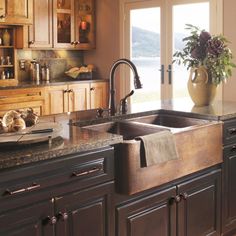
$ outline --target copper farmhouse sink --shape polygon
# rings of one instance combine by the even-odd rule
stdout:
[[[87,126],[86,128],[95,130],[99,132],[108,132],[122,135],[124,140],[123,142],[115,146],[116,160],[116,186],[119,193],[131,195],[169,182],[176,179],[212,166],[222,162],[222,122],[208,121],[190,118],[164,115],[161,115],[151,115],[118,122],[110,122],[97,125]],[[135,140],[135,137],[159,132],[168,129],[173,133],[179,158],[175,160],[171,160],[166,162],[146,167],[141,167],[140,148],[141,148],[139,140]]]

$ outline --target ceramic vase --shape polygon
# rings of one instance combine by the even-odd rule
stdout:
[[[10,46],[10,35],[7,29],[6,29],[3,34],[3,45],[6,46]]]
[[[208,74],[206,68],[203,66],[199,66],[201,67],[193,68],[191,69],[189,78],[188,83],[188,90],[191,98],[195,105],[196,106],[206,106],[211,105],[216,95],[217,89],[217,85],[213,84],[209,82]]]

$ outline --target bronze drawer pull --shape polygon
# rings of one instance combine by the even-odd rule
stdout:
[[[235,152],[236,150],[236,145],[235,145],[233,146],[232,146],[230,150],[231,152]]]
[[[236,134],[236,128],[231,128],[229,129],[228,130],[229,134],[232,134],[230,135]]]
[[[6,189],[3,195],[14,195],[19,193],[23,193],[24,192],[33,190],[37,189],[41,187],[40,184],[33,183],[32,185],[28,187],[15,190],[12,190]]]
[[[77,173],[75,172],[72,173],[72,177],[76,177],[85,176],[92,173],[98,172],[102,170],[103,170],[103,165],[98,165],[100,166],[96,166],[91,169],[85,171],[81,171]]]

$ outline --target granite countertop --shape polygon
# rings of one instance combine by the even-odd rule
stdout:
[[[51,145],[46,142],[37,144],[12,146],[0,146],[0,169],[23,165],[39,161],[52,159],[79,152],[83,152],[119,143],[123,141],[123,137],[119,135],[103,132],[99,132],[83,128],[83,126],[112,121],[116,121],[141,116],[161,113],[170,114],[219,121],[224,121],[229,119],[236,118],[236,102],[216,101],[212,106],[198,107],[194,106],[190,99],[178,99],[174,100],[168,100],[152,105],[152,109],[149,109],[148,106],[134,107],[125,115],[108,116],[104,111],[104,117],[97,118],[97,110],[80,111],[76,112],[55,115],[40,117],[40,120],[60,123],[63,127],[63,131],[61,136],[53,140]]]
[[[81,83],[96,82],[105,82],[109,80],[105,79],[101,79],[83,80],[78,80],[67,77],[62,77],[64,78],[59,78],[54,80],[46,81],[40,81],[38,82],[29,80],[25,81],[19,81],[17,85],[11,86],[0,86],[0,90],[13,89],[25,88],[38,87],[53,86],[57,85],[61,85],[77,83]]]
[[[69,124],[72,116],[73,118],[75,114],[60,114],[62,115],[50,116],[43,117],[39,120],[46,121],[53,121],[58,122],[62,125],[63,129],[60,137],[53,139],[51,144],[48,142],[44,142],[35,144],[31,144],[8,145],[0,146],[0,169],[18,166],[35,162],[39,161],[48,160],[79,152],[83,152],[107,146],[116,144],[123,141],[122,136],[103,132],[98,132],[70,125]]]

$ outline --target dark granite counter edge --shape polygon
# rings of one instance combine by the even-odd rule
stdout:
[[[18,83],[18,85],[10,86],[0,86],[0,90],[18,89],[23,88],[32,88],[43,87],[52,86],[61,85],[72,84],[85,83],[102,82],[108,82],[108,80],[106,79],[87,80],[77,80],[69,79],[66,79],[62,80],[53,80],[49,82],[43,81],[38,82],[38,83],[33,81],[21,82]]]
[[[32,152],[29,152],[25,155],[23,155],[19,157],[18,155],[14,155],[9,158],[5,159],[0,159],[0,170],[3,169],[29,164],[41,161],[50,160],[55,158],[59,158],[64,156],[81,152],[85,152],[100,148],[117,144],[123,141],[123,140],[122,136],[115,135],[111,135],[113,136],[109,139],[104,140],[102,139],[95,142],[84,143],[79,145],[75,144],[75,145],[66,146],[62,147],[59,144],[59,147],[55,147],[39,152],[34,152],[32,148]],[[46,145],[48,144],[44,144],[42,145]]]

